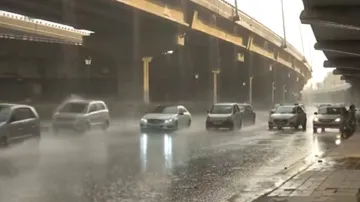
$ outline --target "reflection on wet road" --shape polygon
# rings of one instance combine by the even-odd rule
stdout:
[[[259,116],[256,126],[245,127],[241,131],[231,132],[206,132],[204,125],[204,118],[200,117],[195,119],[191,128],[168,134],[164,133],[140,134],[136,124],[132,127],[125,129],[118,127],[105,134],[95,131],[83,136],[65,135],[55,136],[49,133],[45,133],[40,143],[39,150],[34,149],[32,142],[28,142],[0,151],[0,201],[15,202],[51,202],[126,201],[222,201],[235,198],[240,201],[252,199],[274,186],[285,177],[285,171],[293,169],[298,161],[307,157],[314,157],[319,156],[328,149],[336,146],[338,132],[336,130],[312,135],[310,114],[307,131],[267,131],[267,112]]]

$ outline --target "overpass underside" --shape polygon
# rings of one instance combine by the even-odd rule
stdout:
[[[218,38],[198,30],[191,29],[186,25],[192,21],[193,12],[188,17],[184,17],[186,23],[179,23],[173,20],[168,20],[123,4],[117,3],[115,7],[111,2],[108,14],[100,13],[93,15],[82,11],[77,7],[68,7],[66,16],[60,16],[52,15],[51,17],[69,22],[74,26],[91,30],[96,33],[84,41],[84,47],[52,44],[34,44],[26,42],[17,42],[18,47],[25,48],[21,57],[15,54],[16,48],[11,48],[3,54],[6,59],[10,58],[14,61],[26,61],[37,69],[41,68],[30,76],[24,73],[21,79],[26,87],[27,80],[42,86],[41,91],[38,95],[43,99],[57,98],[70,93],[84,94],[88,96],[111,96],[126,102],[154,103],[163,102],[179,102],[194,101],[211,103],[215,100],[220,101],[252,102],[267,105],[276,102],[295,99],[294,93],[300,92],[305,80],[293,70],[282,64],[249,50],[246,41],[239,45]],[[17,1],[3,1],[9,9],[13,8]],[[89,56],[93,59],[91,65],[86,66],[83,60]],[[250,38],[248,30],[238,30],[241,34]],[[24,8],[29,13],[36,15],[36,11],[28,11]],[[7,46],[11,46],[10,42],[4,42]],[[13,80],[15,87],[17,81]]]

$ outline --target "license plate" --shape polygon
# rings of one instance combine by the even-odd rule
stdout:
[[[223,123],[220,121],[216,121],[218,122],[212,122],[216,125],[219,125]]]

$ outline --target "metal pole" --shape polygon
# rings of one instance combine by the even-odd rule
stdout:
[[[275,82],[272,82],[272,105],[276,104],[275,103]]]
[[[285,21],[284,6],[283,0],[281,0],[281,4],[282,16],[283,32],[283,36],[284,34],[283,39],[284,39],[283,44],[284,42],[283,47],[286,48],[287,46],[286,34]]]
[[[286,99],[286,85],[283,85],[283,103]]]
[[[87,65],[87,91],[89,95],[90,93],[90,65]]]
[[[213,102],[216,103],[217,103],[217,74],[215,71],[213,74],[213,82],[214,80],[213,85]]]
[[[237,0],[235,0],[235,7],[236,11],[235,12],[235,16],[236,20],[239,20],[238,9],[238,4]]]
[[[251,77],[253,76],[249,77],[249,104],[252,104],[252,83],[253,77]]]

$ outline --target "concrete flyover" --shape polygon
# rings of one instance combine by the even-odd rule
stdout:
[[[10,12],[0,11],[0,38],[9,39],[27,40],[34,41],[42,42],[59,43],[63,43],[77,45],[81,45],[83,42],[83,37],[91,35],[87,32],[70,28],[41,20],[33,19],[20,15],[15,14]]]
[[[353,96],[357,94],[357,92],[353,92],[351,88],[351,85],[347,83],[339,85],[333,86],[330,88],[325,88],[313,90],[308,89],[303,91],[302,92],[302,96],[304,100],[305,101],[310,104],[313,103],[353,103],[357,100],[357,96]]]
[[[317,40],[315,47],[316,50],[323,51],[327,58],[327,59],[324,63],[324,67],[329,68],[337,68],[332,72],[337,75],[342,75],[342,80],[345,80],[355,88],[359,89],[360,63],[360,23],[359,19],[360,15],[360,2],[355,0],[349,0],[345,1],[341,0],[329,0],[325,1],[303,0],[305,9],[301,14],[300,18],[303,24],[307,24],[311,25]]]
[[[57,69],[66,68],[65,77],[53,72],[51,80],[44,76],[47,86],[61,86],[58,90],[48,90],[48,94],[65,90],[83,92],[101,95],[114,95],[123,100],[146,103],[154,102],[195,101],[244,101],[270,103],[277,101],[293,99],[293,95],[301,91],[303,86],[311,76],[311,69],[303,56],[289,44],[284,44],[282,38],[246,14],[239,11],[240,21],[234,21],[235,8],[223,1],[187,0],[176,1],[156,0],[86,0],[63,1],[55,0],[39,3],[22,0],[2,0],[0,6],[5,10],[37,17],[41,16],[48,20],[70,25],[78,29],[87,29],[95,32],[86,39],[82,48],[62,47],[59,53],[65,55],[68,62],[54,60],[49,56],[43,59],[50,65],[53,60]],[[89,66],[84,66],[84,59],[90,55],[94,62]],[[60,84],[65,82],[67,87]]]

